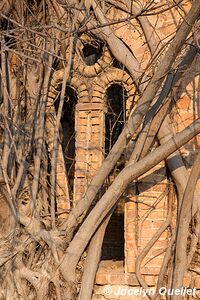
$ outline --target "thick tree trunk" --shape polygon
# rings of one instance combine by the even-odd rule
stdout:
[[[96,274],[100,260],[101,257],[102,247],[105,231],[110,219],[112,212],[103,222],[91,240],[89,247],[89,248],[84,266],[84,269],[81,284],[81,288],[78,299],[79,300],[91,299]]]
[[[189,178],[189,174],[185,166],[183,161],[179,150],[177,150],[167,158],[166,162],[172,176],[174,180],[178,193],[178,204],[180,210],[180,207],[184,192]],[[169,118],[166,118],[163,123],[158,134],[158,137],[161,144],[163,144],[167,142],[170,138],[173,138],[173,132],[171,127]],[[193,210],[192,215],[196,212],[200,205],[199,197],[200,193],[198,187],[196,187],[194,196],[196,200],[193,207]]]

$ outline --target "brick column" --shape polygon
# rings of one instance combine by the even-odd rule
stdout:
[[[76,133],[76,154],[75,171],[74,194],[74,203],[80,200],[85,192],[87,187],[90,182],[92,177],[94,176],[101,165],[104,157],[104,108],[102,103],[79,103],[76,107],[75,127]]]

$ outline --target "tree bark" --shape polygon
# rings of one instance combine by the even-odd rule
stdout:
[[[110,219],[112,212],[101,225],[91,240],[89,247],[89,248],[84,266],[84,270],[81,283],[81,288],[78,299],[79,300],[91,299],[96,274],[100,260],[101,256],[103,240],[104,239],[105,231]]]
[[[173,273],[172,288],[177,289],[181,289],[183,282],[184,275],[187,268],[187,260],[188,262],[187,253],[187,246],[189,231],[189,226],[191,219],[192,215],[191,215],[194,198],[194,194],[196,186],[200,171],[200,151],[195,160],[184,194],[183,199],[180,210],[180,214],[178,215],[177,226],[176,242],[175,255],[175,260]],[[175,295],[171,298],[174,300],[182,299],[182,295]]]

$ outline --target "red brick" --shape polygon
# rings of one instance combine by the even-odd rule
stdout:
[[[154,219],[152,220],[158,219],[156,220],[161,220],[167,216],[167,211],[161,210],[153,210],[153,212],[152,210],[148,216],[149,219]]]
[[[161,236],[158,241],[154,244],[153,249],[160,249],[160,247],[162,247],[166,245],[168,241],[166,238],[167,234],[165,232],[164,235]],[[149,242],[153,235],[153,233],[150,237],[150,235],[147,237],[140,238],[140,243],[139,243],[141,247],[141,248],[145,247],[148,242]]]
[[[101,285],[106,284],[108,284],[109,278],[108,279],[108,274],[99,274],[97,271],[96,278],[96,283]]]
[[[131,262],[135,263],[135,259],[137,255],[137,249],[136,248],[134,249],[127,249],[126,253],[126,257],[129,262]]]
[[[141,273],[143,274],[150,275],[152,274],[153,275],[158,275],[160,271],[160,268],[158,267],[144,267],[141,269]]]
[[[135,263],[128,262],[130,261],[128,259],[127,261],[127,272],[131,273],[135,273]]]
[[[165,241],[161,240],[157,240],[153,247],[155,249],[159,249],[159,250],[163,247],[165,247],[168,241],[168,240]]]
[[[126,277],[126,284],[132,286],[138,286],[139,284],[135,274],[128,274]]]
[[[141,230],[141,234],[140,237],[141,239],[145,238],[149,238],[149,241],[157,231],[157,229],[153,228],[148,228],[150,229],[145,229]]]
[[[151,192],[151,190],[161,192],[163,192],[167,189],[168,185],[167,183],[159,183],[161,184],[157,184],[153,186],[150,190]]]
[[[140,228],[143,230],[149,229],[149,230],[153,229],[153,226],[154,220],[150,220],[146,219],[144,222],[140,223],[139,224]]]
[[[166,207],[167,207],[167,202],[166,204],[167,200],[166,202],[167,199],[163,199],[157,202],[156,203],[156,199],[154,198],[150,199],[152,198],[150,198],[152,194],[151,192],[149,199],[145,199],[144,204],[139,204],[139,209],[145,209],[145,208],[147,209],[153,207],[151,208],[155,207],[157,209],[162,209]],[[160,195],[160,193],[156,195],[159,197]]]
[[[134,241],[127,241],[126,245],[126,249],[136,249],[136,242]]]
[[[109,283],[112,284],[126,284],[125,275],[126,274],[111,274],[109,279]]]
[[[138,212],[140,219],[142,219],[142,221],[145,217],[145,221],[148,220],[153,220],[158,219],[156,220],[161,220],[165,219],[167,215],[167,211],[163,210],[153,209],[151,209],[149,210],[144,211],[140,210]]]
[[[76,126],[79,126],[79,129],[82,125],[85,126],[88,124],[87,116],[85,114],[84,117],[85,118],[81,118],[79,115],[79,119],[77,121],[78,125]],[[84,127],[85,131],[87,128],[88,127]],[[79,130],[78,132],[80,132]]]
[[[157,267],[162,265],[163,260],[163,256],[156,256],[158,257],[151,258],[151,260],[148,259],[144,260],[144,262],[145,266],[150,267]],[[147,263],[145,262],[150,261]]]
[[[126,217],[131,219],[135,219],[135,210],[129,210],[131,209],[127,210],[126,215]]]
[[[153,228],[159,229],[163,224],[165,222],[161,220],[159,221],[153,221]]]
[[[146,211],[152,208],[154,208],[153,204],[155,201],[155,199],[152,199],[152,201],[149,200],[148,202],[150,203],[147,203],[147,201],[144,201],[144,203],[140,203],[138,204],[138,208],[141,210],[146,210]]]
[[[95,133],[99,133],[101,128],[99,125],[94,125],[90,128],[92,128],[92,132]]]
[[[147,284],[147,285],[151,286],[155,286],[156,282],[157,276],[151,275],[145,275],[144,278]]]
[[[131,241],[135,239],[135,232],[131,232],[133,233],[126,233],[126,241]]]
[[[186,274],[186,275],[183,280],[183,286],[186,287],[190,287],[191,283],[191,274]],[[196,285],[195,287],[197,288]]]
[[[177,102],[177,107],[180,109],[184,109],[182,110],[186,109],[189,109],[190,104],[191,100],[189,96],[185,94],[185,95],[180,98]]]
[[[126,227],[126,233],[131,233],[135,232],[135,224],[132,222],[130,222]]]
[[[192,123],[194,119],[194,117],[193,113],[187,112],[185,113],[180,114],[182,115],[178,115],[177,114],[176,119],[178,125],[178,129],[181,130]]]
[[[200,277],[196,277],[194,282],[194,286],[196,289],[200,289]]]
[[[125,208],[128,210],[135,210],[136,208],[136,203],[132,202],[127,202],[129,203],[125,203]]]

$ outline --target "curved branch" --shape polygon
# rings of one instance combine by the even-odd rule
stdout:
[[[167,229],[171,222],[172,214],[172,207],[173,201],[172,197],[169,197],[169,210],[168,215],[166,219],[156,233],[141,252],[137,258],[136,261],[136,275],[139,282],[142,286],[144,289],[148,289],[148,287],[146,283],[141,274],[140,269],[141,264],[145,257],[148,253],[155,243],[166,229]],[[148,296],[150,299],[154,299],[155,297],[156,296],[152,296],[152,298],[149,294]]]
[[[112,214],[111,213],[98,229],[91,241],[90,243],[88,252],[84,266],[84,270],[82,279],[81,284],[81,288],[80,293],[78,299],[79,300],[91,299],[95,277],[100,260],[101,256],[102,245],[106,228]]]
[[[166,220],[156,233],[141,252],[137,258],[136,261],[136,271],[135,269],[136,275],[138,280],[141,285],[145,290],[149,288],[142,276],[140,271],[140,267],[143,260],[153,246],[162,234],[168,227],[170,224],[171,218],[171,214],[169,214]],[[148,294],[149,299],[153,299],[153,297]]]
[[[189,224],[191,220],[191,213],[195,189],[197,181],[199,176],[200,170],[200,151],[199,151],[192,168],[191,172],[185,191],[182,203],[180,210],[180,213],[178,217],[177,226],[176,244],[175,255],[175,261],[173,273],[172,287],[175,289],[178,289],[182,287],[183,280],[185,272],[187,268],[187,261],[188,263],[187,254],[187,243],[189,230]],[[181,295],[174,295],[172,299],[181,299]]]
[[[107,43],[108,44],[111,51],[118,61],[119,61],[125,65],[129,71],[136,82],[138,81],[142,74],[143,73],[137,60],[131,52],[127,47],[113,32],[110,28],[109,26],[94,31],[98,34],[98,33],[103,36],[103,38]],[[100,24],[105,24],[108,22],[107,21],[102,11],[99,6],[96,2],[95,0],[90,0],[90,3],[93,8],[95,14]]]

